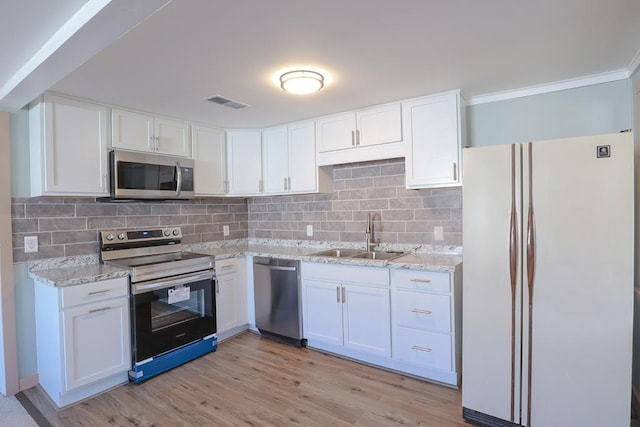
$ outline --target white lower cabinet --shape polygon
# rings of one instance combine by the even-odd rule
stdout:
[[[216,284],[216,320],[218,340],[222,340],[234,335],[247,329],[248,325],[247,300],[247,287],[245,261],[244,257],[216,260],[215,265],[217,283]]]
[[[459,387],[461,370],[461,343],[460,273],[452,273],[391,269],[393,360],[400,364],[399,369],[412,374],[432,379]]]
[[[37,357],[39,380],[41,386],[58,407],[64,407],[128,381],[128,372],[131,367],[128,278],[116,278],[90,283],[60,288],[37,282],[35,288]]]
[[[301,265],[302,275],[303,307],[303,333],[310,347],[315,347],[375,363],[391,355],[389,280],[388,269],[383,268],[339,265],[305,262]]]
[[[461,378],[461,318],[460,301],[461,267],[452,272],[437,272],[375,267],[303,262],[301,266],[303,301],[303,335],[307,340],[308,346],[379,366],[457,387]]]

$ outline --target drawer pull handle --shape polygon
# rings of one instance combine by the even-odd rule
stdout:
[[[416,346],[415,345],[411,347],[411,349],[426,352],[431,352],[431,348],[426,347]]]
[[[230,269],[234,267],[233,265],[224,265],[226,266],[221,266],[220,269],[223,270]]]
[[[102,307],[104,308],[94,309],[90,310],[89,313],[90,314],[103,311],[109,310],[112,307]]]
[[[109,289],[103,289],[105,290],[96,291],[92,291],[87,294],[90,296],[94,295],[103,294],[109,292]]]
[[[419,314],[430,314],[433,312],[429,310],[424,310],[415,308],[411,310],[411,312]]]
[[[411,282],[424,283],[431,283],[431,280],[429,279],[423,279],[414,278],[410,279]]]

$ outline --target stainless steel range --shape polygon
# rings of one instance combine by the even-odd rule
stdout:
[[[138,230],[109,230],[100,232],[101,252],[101,262],[130,269],[130,281],[133,367],[128,375],[134,382],[138,383],[209,352],[217,350],[215,299],[215,274],[213,257],[202,254],[184,252],[181,244],[182,232],[178,227]]]

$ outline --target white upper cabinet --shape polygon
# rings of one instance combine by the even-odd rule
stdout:
[[[316,120],[316,134],[318,157],[318,164],[323,165],[373,160],[403,156],[404,152],[400,103],[392,103],[357,111],[344,113],[323,117]]]
[[[223,195],[228,191],[227,187],[226,170],[226,135],[224,130],[193,125],[191,129],[193,152],[195,167],[194,185],[196,195]]]
[[[108,169],[107,151],[108,143],[108,107],[48,94],[29,110],[31,196],[54,195],[106,196],[109,192],[107,181]]]
[[[406,187],[410,189],[434,187],[452,186],[461,185],[461,149],[464,129],[460,91],[447,92],[402,103],[403,131],[406,144]]]
[[[131,111],[116,109],[112,109],[112,147],[124,149],[187,157],[192,157],[191,142],[189,136],[189,126],[187,122],[158,117]]]
[[[263,131],[263,160],[264,194],[271,194],[308,193],[327,190],[330,186],[329,171],[323,170],[319,171],[316,162],[314,121],[308,121],[269,129]]]
[[[227,132],[227,166],[228,194],[233,195],[256,195],[262,193],[262,161],[261,138],[261,131],[257,130],[236,130]]]

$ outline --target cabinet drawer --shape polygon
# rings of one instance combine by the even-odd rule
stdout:
[[[215,265],[216,276],[219,277],[222,275],[226,275],[233,274],[237,273],[238,269],[237,263],[235,259],[231,258],[232,259],[216,260]]]
[[[450,371],[452,370],[451,336],[447,334],[443,334],[400,327],[395,327],[393,338],[393,358],[397,360],[419,366]]]
[[[394,324],[401,326],[419,329],[424,329],[438,331],[448,333],[451,331],[451,318],[450,297],[446,295],[431,294],[405,291],[395,291],[393,295],[394,303]]]
[[[303,278],[347,284],[347,283],[385,286],[389,287],[389,272],[387,268],[363,266],[342,265],[336,264],[307,262],[303,262],[301,266],[301,273]]]
[[[66,308],[81,304],[90,303],[120,296],[128,295],[128,280],[125,278],[116,278],[107,280],[66,287],[61,288],[61,307]]]
[[[391,281],[394,288],[401,288],[410,290],[425,291],[450,292],[450,278],[449,273],[425,272],[426,271],[405,270],[391,269]]]

